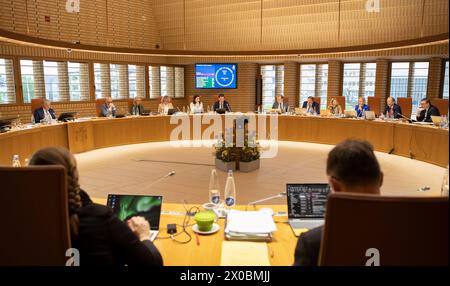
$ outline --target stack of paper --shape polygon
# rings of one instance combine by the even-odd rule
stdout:
[[[231,210],[227,216],[227,222],[225,230],[225,235],[227,239],[234,240],[245,240],[268,241],[272,240],[272,232],[276,231],[277,229],[272,217],[268,212],[252,211],[243,211]]]

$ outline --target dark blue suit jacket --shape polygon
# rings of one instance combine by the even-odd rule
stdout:
[[[34,123],[40,123],[41,120],[45,118],[44,111],[43,107],[40,108],[35,110],[35,112],[33,114],[34,119]],[[52,119],[56,119],[56,116],[54,110],[51,108],[48,110],[52,118]]]
[[[312,104],[312,108],[316,111],[314,112],[319,115],[320,113],[320,107],[318,103],[314,101]],[[307,108],[307,106],[308,102],[306,101],[304,102],[303,103],[302,108]]]
[[[402,111],[400,106],[399,105],[394,103],[393,108],[394,119],[395,118],[403,118],[399,115],[401,114],[402,116]],[[389,112],[389,108],[390,109],[388,105],[386,105],[383,113],[386,117],[387,112]]]

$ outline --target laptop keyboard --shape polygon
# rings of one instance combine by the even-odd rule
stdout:
[[[290,221],[290,224],[292,228],[297,229],[303,229],[301,228],[312,229],[318,227],[324,224],[324,220],[317,219],[319,220],[300,220]]]

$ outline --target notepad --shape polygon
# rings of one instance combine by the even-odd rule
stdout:
[[[243,211],[231,210],[228,216],[227,220],[228,222],[226,227],[225,232],[234,232],[239,233],[254,234],[271,233],[277,230],[276,226],[271,215],[266,212],[256,211]]]
[[[250,242],[228,241],[223,241],[222,244],[221,261],[220,266],[270,266],[267,243],[257,242]]]

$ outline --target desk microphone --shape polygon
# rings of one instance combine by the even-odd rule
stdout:
[[[400,113],[396,113],[399,115],[404,119],[408,121],[410,123],[412,123],[412,119],[408,118]]]
[[[149,185],[147,186],[150,187],[154,185],[160,181],[168,177],[174,176],[177,173],[173,170],[163,176],[161,177],[160,177],[154,181]]]
[[[287,195],[286,192],[282,192],[278,194],[277,195],[261,199],[256,201],[250,202],[246,206],[251,205],[255,206],[257,204],[277,198],[281,198]]]

